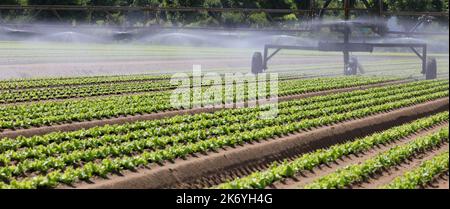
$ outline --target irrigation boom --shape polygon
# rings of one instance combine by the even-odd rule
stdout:
[[[373,52],[375,48],[409,48],[412,52],[418,56],[422,63],[422,69],[421,73],[425,75],[427,79],[435,79],[437,76],[437,64],[435,58],[428,58],[427,53],[427,44],[419,42],[413,43],[378,43],[356,42],[351,42],[351,36],[354,31],[365,29],[370,30],[374,33],[383,36],[390,32],[386,28],[386,23],[375,21],[350,21],[350,15],[346,9],[345,17],[345,21],[341,21],[328,23],[324,22],[313,25],[313,32],[321,32],[323,28],[329,28],[329,31],[342,34],[343,41],[339,42],[326,40],[319,41],[317,45],[313,46],[291,45],[279,45],[267,44],[265,45],[263,54],[259,52],[255,52],[252,59],[252,73],[256,74],[264,72],[268,69],[268,61],[272,58],[279,52],[284,49],[291,50],[306,50],[330,52],[343,52],[344,70],[344,75],[355,75],[359,72],[364,73],[361,65],[356,57],[351,57],[349,53],[356,52]],[[421,16],[413,28],[408,31],[395,33],[398,35],[402,35],[411,36],[420,25],[431,23],[433,18],[429,16]],[[348,0],[346,0],[344,5],[348,6]],[[270,52],[271,48],[275,51]]]

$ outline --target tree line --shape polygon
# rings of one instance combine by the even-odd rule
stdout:
[[[3,19],[14,21],[60,21],[76,23],[81,22],[87,22],[97,24],[118,24],[135,25],[158,24],[174,25],[229,26],[252,26],[257,27],[278,24],[283,24],[301,21],[305,16],[301,14],[288,14],[256,12],[251,13],[233,12],[165,12],[151,13],[140,11],[116,12],[90,11],[57,11],[57,13],[50,11],[41,11],[37,15],[35,11],[7,11],[0,14]],[[5,5],[63,5],[86,6],[143,6],[166,7],[197,7],[220,8],[245,8],[268,9],[293,9],[304,10],[310,8],[310,1],[306,0],[1,0],[0,4]],[[448,0],[384,0],[384,10],[389,11],[448,12]],[[364,7],[362,0],[350,0],[351,7]],[[335,0],[328,6],[335,8],[343,6],[343,0]],[[378,0],[367,0],[371,7],[379,9]],[[325,2],[325,0],[316,0],[314,7],[321,7]],[[339,16],[343,12],[330,11],[330,16]]]

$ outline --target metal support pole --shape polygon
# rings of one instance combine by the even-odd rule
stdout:
[[[159,10],[155,10],[154,15],[155,13],[156,24],[159,25],[161,24],[161,19],[160,19],[162,12]]]
[[[88,17],[87,18],[88,24],[91,24],[92,22],[93,16],[92,18],[93,14],[93,11],[91,10],[87,10],[88,12]]]
[[[344,0],[344,6],[345,20],[349,20],[350,14],[350,0]]]
[[[61,17],[57,11],[58,10],[52,10],[52,13],[57,17],[60,22],[63,22],[63,18]]]
[[[349,65],[350,58],[350,54],[348,50],[344,49],[343,51],[344,65],[344,74],[347,74],[347,70]],[[350,33],[351,33],[350,29],[346,23],[344,26],[344,47],[346,48],[350,40]],[[350,19],[350,4],[349,0],[344,0],[344,7],[345,19],[346,21]]]
[[[427,46],[425,46],[423,47],[422,58],[422,73],[425,74],[427,70]]]
[[[422,60],[423,60],[423,56],[413,47],[410,47],[411,50]]]
[[[379,16],[382,17],[383,15],[383,8],[384,10],[383,6],[384,8],[383,1],[384,0],[378,0],[379,4]]]
[[[330,4],[332,0],[326,0],[326,1],[322,9],[320,9],[319,13],[319,17],[322,18],[324,14],[326,9],[327,9]]]
[[[267,61],[268,61],[280,51],[281,51],[281,48],[279,48],[277,49],[267,57]]]
[[[268,55],[268,48],[266,45],[264,49],[263,62],[263,69],[267,69]]]
[[[112,19],[112,15],[109,11],[105,11],[106,15],[106,20],[107,18],[108,23],[114,22],[113,17]]]

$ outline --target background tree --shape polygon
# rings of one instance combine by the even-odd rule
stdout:
[[[1,0],[0,3],[0,5],[16,5],[20,4],[19,0]]]
[[[70,22],[70,21],[82,18],[86,16],[86,12],[72,11],[41,11],[35,18],[41,21],[57,21]],[[86,3],[85,0],[28,0],[27,3],[29,5],[71,5],[75,6],[79,5],[83,5]],[[29,14],[32,15],[34,14]]]
[[[302,21],[303,14],[275,13],[235,12],[170,12],[164,11],[156,12],[133,11],[117,12],[95,11],[86,12],[74,11],[41,11],[37,17],[33,11],[22,15],[24,18],[31,17],[38,21],[57,21],[61,20],[65,22],[76,21],[86,21],[90,23],[109,24],[141,25],[146,24],[192,25],[236,27],[239,26],[251,26],[260,27],[268,25],[278,26],[283,26],[287,23],[298,23]],[[0,4],[7,5],[15,4],[32,5],[79,5],[102,6],[142,6],[165,7],[197,7],[220,8],[291,9],[298,9],[305,10],[310,8],[310,1],[304,0],[0,0]],[[448,12],[448,0],[384,0],[384,11],[417,11]],[[343,6],[344,0],[335,0],[328,6],[338,8]],[[342,11],[327,11],[326,15],[333,17],[338,16],[342,16]],[[358,7],[364,7],[362,0],[350,0],[351,5]],[[379,8],[378,0],[367,0],[372,8]],[[325,1],[323,0],[316,0],[314,7],[322,7]],[[440,20],[448,25],[448,18],[443,16]],[[402,17],[399,19],[405,19],[414,20],[418,17]],[[3,12],[2,16],[10,14],[15,11]]]
[[[17,15],[18,11],[11,11],[1,12],[0,10],[0,24],[3,19],[10,19],[8,18],[12,15]],[[18,5],[20,4],[19,0],[1,0],[0,3],[0,5]]]

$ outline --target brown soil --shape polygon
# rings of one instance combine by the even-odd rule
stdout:
[[[371,176],[371,178],[363,182],[357,183],[350,188],[361,189],[376,189],[391,182],[397,177],[401,176],[406,172],[414,169],[421,165],[425,161],[429,160],[436,156],[436,155],[441,154],[449,150],[449,145],[447,143],[437,148],[430,150],[424,153],[420,153],[412,158],[399,165],[393,167],[382,171]]]
[[[156,113],[121,117],[109,119],[87,121],[81,122],[76,122],[65,124],[32,128],[27,129],[7,130],[0,132],[0,138],[14,138],[20,136],[30,137],[37,135],[42,135],[58,131],[73,131],[82,129],[86,129],[98,126],[129,123],[140,121],[161,119],[179,115],[191,115],[201,113],[211,113],[219,110],[223,110],[223,108],[197,108],[195,109],[168,111]],[[376,87],[411,82],[411,80],[401,80],[399,81],[389,82],[346,88],[329,90],[281,97],[279,99],[280,102],[316,96],[360,90]]]
[[[449,189],[449,171],[448,171],[443,174],[436,177],[434,180],[424,187],[426,189]]]
[[[343,168],[350,165],[355,164],[361,163],[369,159],[382,152],[386,151],[395,146],[402,145],[414,140],[415,138],[429,134],[434,132],[448,125],[448,123],[444,123],[446,124],[436,126],[436,127],[426,130],[425,130],[389,144],[383,145],[378,146],[373,149],[360,153],[353,155],[346,156],[332,163],[319,166],[311,171],[302,172],[292,178],[287,178],[273,184],[269,188],[294,189],[299,189],[321,177],[330,174],[338,169]]]
[[[74,186],[78,188],[116,188],[114,189],[125,188],[143,189],[154,188],[175,188],[187,183],[194,183],[203,177],[211,176],[215,176],[230,170],[266,164],[291,156],[295,156],[299,154],[322,148],[376,132],[432,114],[448,109],[449,102],[448,98],[442,99],[371,116],[365,118],[352,120],[332,125],[294,134],[279,138],[265,140],[260,142],[247,144],[233,148],[229,147],[219,151],[195,155],[184,160],[180,159],[172,163],[169,162],[162,166],[156,165],[152,165],[148,168],[143,168],[136,171],[124,171],[121,176],[114,175],[109,177],[109,179],[94,179],[92,183],[82,182]]]

